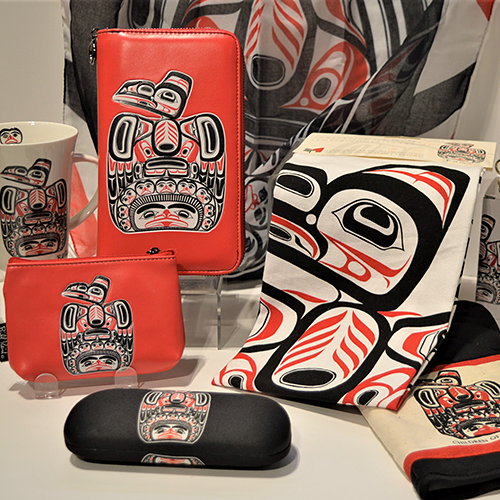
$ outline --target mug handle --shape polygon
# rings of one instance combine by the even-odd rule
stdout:
[[[74,229],[79,225],[85,221],[96,209],[98,204],[98,191],[97,189],[93,196],[86,206],[81,210],[70,218],[68,225],[68,230],[70,231]],[[98,159],[92,156],[84,154],[78,153],[73,154],[73,162],[85,162],[92,163],[98,166]]]

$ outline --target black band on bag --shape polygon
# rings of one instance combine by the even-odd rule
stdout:
[[[500,354],[500,330],[491,312],[479,303],[467,301],[458,301],[457,305],[449,331],[444,341],[432,359],[427,371],[432,371],[438,366],[494,356]]]
[[[0,362],[4,362],[8,361],[7,342],[7,337],[6,324],[1,322],[0,327]]]
[[[411,480],[417,492],[422,500],[462,500],[476,497],[500,488],[500,452],[468,457],[455,458],[451,460],[435,459],[423,459],[415,461],[411,469]]]
[[[421,458],[412,463],[410,478],[421,500],[461,500],[476,497],[500,488],[500,452],[481,453],[481,445],[477,444],[477,454],[463,457],[451,456],[444,458]],[[458,364],[489,358],[500,354],[500,329],[489,309],[478,303],[459,300],[449,332],[432,360],[432,367],[427,371],[435,371],[442,368],[451,370]],[[483,388],[485,383],[479,382],[479,389]],[[495,421],[492,408],[491,422]],[[469,385],[469,390],[474,386]]]

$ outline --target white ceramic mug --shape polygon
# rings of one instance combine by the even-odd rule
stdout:
[[[67,256],[69,232],[85,220],[97,207],[97,192],[82,210],[70,218],[72,166],[74,162],[87,162],[97,165],[97,159],[91,156],[73,153],[78,133],[76,128],[65,124],[46,122],[27,121],[4,123],[0,124],[0,220],[2,239],[0,243],[0,269],[5,271],[9,257],[13,256],[40,259],[62,258]]]

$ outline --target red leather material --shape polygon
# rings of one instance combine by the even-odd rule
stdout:
[[[35,261],[11,257],[7,270],[4,287],[9,361],[15,372],[23,379],[33,381],[41,374],[50,373],[60,380],[74,380],[82,378],[112,376],[117,370],[131,367],[139,374],[162,372],[171,369],[182,356],[185,343],[180,291],[175,256],[171,251],[151,256],[105,257]]]
[[[241,262],[244,251],[243,140],[243,66],[241,50],[237,39],[232,33],[216,29],[184,29],[156,30],[102,30],[98,32],[97,52],[99,134],[99,172],[98,255],[127,254],[141,254],[153,247],[174,249],[180,274],[226,274],[236,269]],[[174,203],[177,213],[165,215],[167,205]],[[192,213],[176,206],[185,205]],[[151,211],[145,210],[144,204],[153,207]],[[191,218],[179,220],[185,213]],[[165,187],[165,180],[170,180],[171,184]]]

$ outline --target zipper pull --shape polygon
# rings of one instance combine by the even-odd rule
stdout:
[[[91,65],[95,65],[96,60],[97,56],[97,36],[98,28],[93,28],[91,37],[92,35],[91,41],[89,45],[89,61]]]
[[[146,251],[147,254],[152,255],[156,255],[165,257],[168,256],[174,256],[175,252],[174,251],[169,249],[165,250],[161,250],[161,249],[157,247],[153,247],[149,249],[151,250]]]

